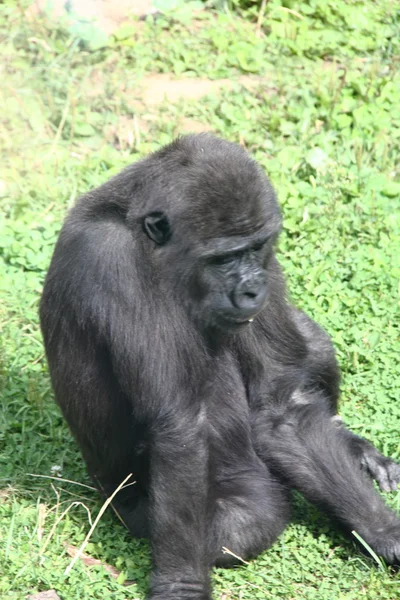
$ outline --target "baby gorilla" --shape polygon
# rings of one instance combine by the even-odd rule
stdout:
[[[400,563],[400,519],[382,501],[366,474],[376,479],[383,490],[395,490],[400,480],[400,466],[380,454],[370,443],[346,430],[336,415],[338,392],[338,371],[329,337],[308,316],[286,303],[284,279],[273,249],[282,224],[275,194],[264,173],[242,148],[210,135],[192,135],[181,138],[128,168],[108,182],[82,197],[67,217],[56,246],[44,289],[39,313],[55,396],[80,446],[90,474],[108,496],[130,472],[137,482],[116,495],[115,507],[134,536],[150,535],[154,564],[150,600],[210,600],[209,569],[215,563],[226,564],[233,558],[222,552],[223,546],[245,559],[268,548],[288,523],[290,512],[289,492],[293,487],[327,511],[349,531],[356,530],[373,549],[390,563]]]

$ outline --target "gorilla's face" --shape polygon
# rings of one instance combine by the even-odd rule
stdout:
[[[165,214],[158,212],[147,216],[144,221],[144,229],[148,236],[156,242],[164,273],[170,275],[169,279],[187,308],[192,319],[199,324],[202,329],[216,328],[226,331],[236,331],[250,323],[263,308],[268,300],[268,265],[273,252],[273,245],[278,234],[278,219],[274,220],[272,228],[267,225],[252,234],[210,239],[205,242],[198,239],[194,231],[192,236],[174,231],[173,225]]]
[[[265,230],[253,235],[242,238],[215,240],[210,244],[208,251],[203,254],[197,264],[189,291],[204,324],[228,331],[234,331],[250,323],[266,304],[268,297],[268,285],[267,268],[272,252],[273,239],[277,235],[271,236]]]

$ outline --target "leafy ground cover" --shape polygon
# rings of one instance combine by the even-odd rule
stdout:
[[[265,168],[278,191],[285,218],[285,229],[280,244],[280,258],[288,275],[291,297],[332,334],[343,372],[342,415],[356,432],[367,437],[386,453],[400,460],[400,365],[399,361],[400,251],[400,6],[394,1],[323,0],[213,3],[218,8],[192,12],[200,3],[178,3],[173,14],[140,24],[128,22],[107,40],[97,38],[90,28],[69,27],[42,18],[27,22],[23,4],[7,0],[0,3],[1,68],[0,265],[1,388],[0,439],[0,597],[15,600],[37,591],[55,588],[63,600],[143,598],[147,589],[150,560],[147,542],[131,540],[112,514],[105,513],[86,548],[87,559],[76,563],[67,577],[64,573],[76,548],[81,544],[102,504],[93,490],[64,480],[91,486],[76,447],[53,401],[38,327],[37,306],[43,279],[64,213],[79,194],[109,178],[121,168],[188,129],[212,131],[244,145]],[[400,597],[400,575],[360,554],[352,542],[341,537],[329,520],[299,497],[295,498],[294,522],[271,550],[240,568],[214,571],[216,599],[393,600]],[[149,79],[167,73],[186,82],[199,78],[232,82],[207,89],[207,96],[147,100],[143,91]],[[386,500],[400,511],[400,493],[391,493]]]

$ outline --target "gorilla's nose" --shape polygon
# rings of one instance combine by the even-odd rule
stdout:
[[[233,305],[239,310],[247,316],[250,316],[261,309],[267,294],[267,286],[264,277],[260,277],[258,278],[242,280],[236,287],[233,293],[232,298]]]

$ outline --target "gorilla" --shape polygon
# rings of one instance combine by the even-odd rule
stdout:
[[[347,531],[354,530],[391,565],[400,563],[400,519],[384,502],[370,480],[375,479],[382,490],[395,490],[400,482],[400,465],[379,453],[369,442],[347,430],[337,415],[339,374],[330,338],[314,321],[286,301],[285,282],[273,249],[282,224],[274,189],[259,166],[241,147],[208,134],[184,136],[132,165],[96,189],[84,195],[70,211],[62,228],[46,279],[40,307],[41,325],[55,397],[80,447],[90,475],[108,497],[131,472],[136,483],[119,491],[113,505],[133,536],[150,536],[154,564],[149,599],[154,600],[211,600],[209,570],[215,564],[228,566],[235,559],[225,548],[244,560],[270,547],[290,519],[290,493],[293,488],[321,507]]]

